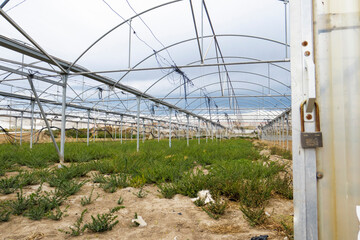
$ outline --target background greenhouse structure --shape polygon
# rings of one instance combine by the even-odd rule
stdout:
[[[355,239],[358,233],[358,214],[360,202],[358,169],[360,122],[359,89],[359,24],[358,0],[347,0],[340,4],[333,0],[323,1],[302,0],[298,1],[278,0],[243,1],[235,0],[220,1],[212,0],[137,1],[127,0],[120,1],[104,0],[88,1],[2,0],[0,8],[0,113],[1,141],[33,147],[37,144],[48,142],[53,144],[59,158],[59,167],[63,164],[68,142],[82,142],[88,145],[106,140],[120,144],[130,140],[136,142],[136,151],[140,152],[145,141],[167,141],[170,149],[182,138],[187,145],[221,141],[239,137],[251,137],[293,152],[294,210],[294,227],[295,239]],[[320,145],[308,146],[300,141],[304,132],[319,132],[323,132]]]

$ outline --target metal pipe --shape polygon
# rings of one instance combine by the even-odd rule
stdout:
[[[281,128],[281,146],[283,149],[284,145],[284,115],[282,115],[281,118],[282,127]]]
[[[120,141],[122,145],[123,142],[123,115],[121,115],[120,130]]]
[[[96,140],[96,120],[94,116],[94,122],[93,126],[94,124],[93,131],[93,141],[95,144]]]
[[[289,134],[289,115],[290,114],[286,113],[286,149],[289,150],[288,138]]]
[[[14,136],[14,141],[16,144],[17,139],[16,141],[17,129],[17,117],[15,117],[15,130],[14,134],[15,138]]]
[[[158,122],[158,143],[160,139],[160,122]]]
[[[139,129],[140,113],[140,96],[137,96],[137,152],[139,152]]]
[[[34,101],[31,101],[31,125],[30,140],[30,149],[32,149],[33,143],[33,133],[34,129],[33,131],[34,116]]]
[[[215,63],[205,64],[187,65],[183,65],[177,67],[179,68],[194,68],[207,67],[224,66],[245,65],[253,65],[273,63],[283,63],[290,62],[290,60],[288,59],[279,59],[275,60],[254,61],[242,62],[231,62]],[[168,67],[167,66],[165,67],[160,67],[138,68],[132,68],[131,70],[127,69],[104,70],[94,71],[88,71],[74,72],[69,74],[72,75],[82,75],[99,74],[104,73],[102,74],[111,73],[132,72],[141,71],[145,71],[166,70],[172,70],[173,68],[172,66]],[[148,96],[144,96],[145,99]],[[53,75],[48,75],[51,76]]]
[[[107,129],[107,125],[105,120],[104,125],[104,141],[106,141]]]
[[[187,139],[187,146],[189,146],[189,115],[188,114],[186,115],[187,119],[187,123],[186,127],[187,131],[186,135]]]
[[[143,119],[143,129],[142,136],[143,134],[142,143],[146,142],[145,141],[145,119]]]
[[[22,140],[23,126],[23,112],[21,112],[21,117],[20,132],[20,147],[22,144]]]
[[[0,8],[2,8],[11,0],[5,0],[0,6]]]
[[[204,52],[203,48],[204,46],[203,39],[204,41],[204,26],[203,22],[204,24],[203,17],[203,9],[204,11],[203,4],[204,0],[201,0],[201,47],[202,59],[204,59]]]
[[[129,46],[128,61],[128,68],[131,69],[131,39],[132,29],[131,22],[132,24],[132,19],[130,19],[129,22]]]
[[[205,123],[206,127],[206,143],[208,143],[208,123],[207,122]]]
[[[189,1],[190,3],[191,10],[193,22],[196,35],[197,42],[200,56],[201,63],[204,63],[201,47],[200,45],[198,32],[195,18],[192,2],[192,0]]]
[[[62,76],[63,81],[62,102],[62,108],[61,131],[61,135],[60,154],[60,164],[63,164],[64,162],[64,158],[65,142],[65,138],[66,120],[66,92],[68,76],[67,74],[66,74]]]
[[[172,108],[169,108],[169,146],[171,149],[171,128],[172,126],[171,127],[172,121],[171,123],[172,119]]]
[[[89,146],[89,140],[90,128],[89,130],[90,126],[90,110],[88,110],[88,114],[87,129],[87,146]]]
[[[76,142],[78,142],[78,128],[79,130],[78,126],[78,122],[76,122]]]
[[[200,137],[201,133],[201,129],[200,126],[201,128],[200,123],[200,119],[198,119],[198,144],[200,144],[200,139],[201,135]]]
[[[59,156],[61,162],[61,155],[58,146],[56,142],[52,131],[47,119],[41,103],[39,99],[32,80],[33,80],[31,75],[28,75],[27,77],[31,88],[35,98],[38,104],[38,106],[41,112],[43,119],[44,120],[51,137],[52,140],[55,148]],[[32,102],[32,110],[34,106],[34,102]]]

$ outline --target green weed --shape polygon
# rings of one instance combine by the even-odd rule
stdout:
[[[90,197],[86,197],[86,196],[82,198],[81,199],[81,205],[84,206],[90,204],[94,201],[97,201],[95,200],[99,197],[99,193],[95,199],[92,199],[92,195],[94,190],[94,186],[93,186],[89,196]]]
[[[57,196],[63,196],[67,197],[73,195],[78,192],[81,188],[87,181],[87,180],[82,181],[80,182],[73,180],[60,181],[55,191]]]
[[[125,200],[121,197],[123,196],[120,196],[117,202],[118,205],[122,205],[124,201]]]
[[[104,190],[104,191],[112,193],[114,192],[120,187],[124,188],[129,186],[128,180],[128,176],[124,174],[119,174],[115,175],[111,175],[110,177],[106,178],[106,182],[100,185]]]
[[[14,177],[4,178],[0,179],[0,192],[3,194],[9,194],[14,192],[20,187],[20,183],[18,177],[16,176],[12,176]]]
[[[50,219],[53,220],[57,221],[62,219],[62,218],[67,211],[67,208],[70,206],[67,206],[63,212],[59,207],[56,207],[55,211],[49,211],[46,216]]]
[[[115,219],[119,216],[115,216],[114,213],[118,211],[121,207],[117,207],[110,210],[109,213],[99,214],[98,213],[96,217],[92,216],[91,215],[92,222],[84,224],[84,228],[86,228],[93,232],[102,232],[112,230],[112,229],[119,221]]]
[[[271,150],[271,154],[273,155],[277,155],[283,157],[281,158],[292,160],[292,155],[290,151],[280,148],[276,147],[271,147],[270,150]]]
[[[103,174],[95,173],[96,174],[92,174],[92,179],[93,183],[105,183],[106,181],[106,179]]]
[[[263,224],[265,222],[266,216],[264,211],[264,207],[256,208],[248,207],[244,205],[240,205],[240,209],[243,213],[245,218],[249,223],[251,226],[255,226]]]
[[[142,189],[144,188],[140,188],[140,190],[136,193],[132,193],[139,198],[143,198],[147,196],[147,193]]]
[[[59,229],[59,231],[72,236],[78,236],[82,234],[85,230],[86,228],[87,227],[83,226],[83,222],[84,216],[87,211],[87,209],[83,210],[80,216],[76,221],[73,226],[69,226],[70,231],[66,231],[66,230]]]
[[[288,199],[293,199],[293,190],[292,179],[290,175],[286,173],[282,179],[280,176],[275,177],[272,183],[274,190],[277,193]]]
[[[166,183],[162,184],[159,184],[158,187],[159,188],[158,192],[160,192],[165,198],[169,199],[173,198],[173,196],[177,194],[177,190],[175,186],[171,183]]]
[[[199,207],[205,206],[205,200],[206,199],[202,198],[199,197],[198,199],[194,201],[194,204]]]
[[[11,211],[3,210],[1,211],[0,212],[0,222],[6,222],[10,220]]]

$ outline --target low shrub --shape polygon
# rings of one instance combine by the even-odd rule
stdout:
[[[111,230],[119,221],[115,219],[119,216],[114,215],[114,213],[118,211],[122,207],[116,207],[112,209],[110,209],[109,213],[99,214],[98,213],[96,217],[92,216],[91,215],[92,222],[86,223],[84,226],[84,228],[88,229],[93,232],[103,232]]]

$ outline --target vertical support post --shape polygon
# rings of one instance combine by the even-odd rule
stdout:
[[[28,75],[27,77],[31,88],[35,98],[38,104],[38,106],[40,110],[42,116],[49,132],[55,148],[59,156],[61,162],[61,155],[58,146],[56,142],[53,134],[49,124],[46,117],[44,110],[38,97],[37,93],[33,84],[33,75]],[[32,111],[33,113],[33,109],[34,103],[33,101]]]
[[[187,132],[186,131],[187,142],[187,146],[189,146],[189,115],[187,114],[186,116],[187,120],[186,130]]]
[[[120,130],[120,141],[122,145],[123,142],[123,115],[121,115]]]
[[[158,143],[160,139],[160,121],[158,121]]]
[[[288,46],[287,48],[288,42],[288,34],[287,19],[287,5],[289,2],[289,0],[282,0],[284,1],[285,17],[285,59],[289,58],[288,57]]]
[[[200,144],[200,139],[201,135],[200,137],[201,133],[201,129],[200,126],[201,128],[200,123],[200,118],[198,118],[198,144]]]
[[[89,130],[90,126],[90,110],[88,110],[88,114],[87,129],[87,146],[89,146],[89,140],[90,128]]]
[[[347,52],[340,54],[335,54],[327,60],[318,61],[322,74],[316,75],[314,62],[316,54],[324,59],[333,54],[332,49],[336,46],[336,53],[342,47],[336,39],[344,32],[337,33],[336,37],[332,38],[332,33],[328,33],[322,38],[318,31],[320,29],[325,29],[325,23],[322,24],[323,27],[317,26],[315,30],[313,25],[317,25],[319,18],[315,19],[313,17],[315,1],[311,0],[304,0],[300,1],[292,1],[290,5],[291,9],[291,20],[293,31],[291,31],[291,39],[292,43],[291,56],[291,77],[292,113],[293,169],[294,205],[294,235],[295,239],[307,239],[318,240],[318,219],[325,220],[318,217],[318,199],[324,200],[320,197],[328,197],[335,198],[328,206],[336,208],[334,201],[340,200],[330,189],[337,189],[336,185],[336,181],[340,180],[336,174],[330,166],[337,166],[333,159],[327,159],[325,168],[331,171],[330,175],[326,175],[321,181],[327,178],[326,194],[322,196],[318,197],[318,191],[317,187],[322,185],[325,182],[319,182],[316,177],[317,165],[321,166],[321,160],[317,162],[317,155],[320,155],[327,150],[333,154],[329,141],[328,148],[324,147],[320,151],[316,149],[305,149],[301,148],[300,140],[301,118],[299,109],[302,102],[307,98],[306,112],[312,112],[316,96],[316,84],[321,83],[321,79],[323,74],[343,74],[341,66],[332,71],[327,67],[336,66],[328,63],[337,57],[345,56]],[[328,234],[332,237],[325,237],[322,239],[340,238],[347,239],[355,239],[355,234],[350,238],[341,233],[339,219],[331,219],[332,211],[344,217],[340,220],[350,223],[341,210],[346,211],[347,206],[343,206],[340,211],[326,209],[326,220],[330,223],[327,227],[326,232],[331,232],[335,233],[334,235]],[[331,82],[337,78],[333,76],[332,80],[327,80],[327,86],[325,90],[321,89],[322,96],[327,96],[326,92],[332,87]],[[305,122],[305,129],[308,131],[315,131],[315,122]],[[355,213],[356,210],[354,205],[351,215],[357,226],[356,230],[358,231],[358,224]],[[315,55],[314,44],[315,38],[319,41],[317,45],[320,49]],[[350,193],[343,188],[351,189],[351,186],[342,187],[341,192]],[[328,38],[333,42],[329,43],[320,41]],[[322,16],[328,15],[325,9],[321,11]],[[351,45],[351,41],[343,41],[352,46],[358,46],[358,41],[356,45]],[[326,54],[322,55],[321,48],[326,50]],[[351,230],[351,226],[346,226],[347,232]],[[347,198],[351,198],[355,196],[350,194]],[[346,8],[338,8],[334,11],[345,9]],[[328,116],[335,116],[334,112]],[[347,143],[341,142],[340,149],[342,145]],[[352,70],[348,69],[346,71],[352,72]],[[315,8],[315,12],[320,10]],[[306,42],[306,46],[302,43]],[[331,108],[327,109],[331,112]]]
[[[208,123],[207,122],[205,123],[206,127],[206,143],[208,143]]]
[[[218,140],[218,125],[215,125],[215,136],[217,142]]]
[[[142,135],[143,135],[142,142],[143,144],[145,141],[145,119],[143,119],[143,125],[142,123],[143,128]]]
[[[213,141],[214,134],[213,129],[213,124],[214,123],[210,122],[211,128],[211,140]]]
[[[117,124],[116,126],[117,122],[115,120],[114,129],[113,127],[114,131],[114,138],[116,141],[117,135]]]
[[[131,142],[133,138],[133,124],[131,124],[130,136]]]
[[[290,114],[286,113],[286,150],[289,150],[288,137],[289,139],[289,130],[288,132],[289,128],[289,115]]]
[[[281,147],[284,148],[284,140],[285,142],[284,135],[285,135],[284,132],[284,115],[282,115],[282,117],[281,121],[282,125],[281,130],[282,130],[281,135],[281,141],[282,139]]]
[[[107,129],[106,119],[104,122],[104,141],[106,141]]]
[[[172,125],[171,127],[172,121],[172,108],[169,108],[169,146],[171,149],[171,136],[172,138],[171,134],[172,128],[171,130]]]
[[[95,144],[96,138],[96,118],[94,118],[94,122],[93,135],[93,141]]]
[[[139,130],[140,114],[140,96],[135,97],[137,98],[137,152],[139,152]]]
[[[65,137],[66,119],[66,92],[68,76],[67,74],[66,74],[62,76],[63,81],[62,102],[62,110],[61,129],[61,135],[60,154],[60,163],[61,165],[64,163],[64,159],[65,141]]]
[[[130,70],[131,66],[131,40],[132,38],[131,39],[132,34],[131,36],[132,32],[132,21],[130,18],[129,25],[129,45],[128,60],[128,67]]]
[[[76,142],[78,142],[78,131],[79,127],[78,126],[78,122],[76,122]]]
[[[21,112],[21,116],[20,131],[20,147],[22,144],[22,140],[23,126],[23,112]]]
[[[152,121],[151,119],[151,123],[150,134],[152,139],[153,139],[154,125],[153,119]]]
[[[17,119],[19,118],[15,117],[15,131],[14,135],[15,137],[14,141],[16,144],[17,138],[16,139],[17,132]]]
[[[34,128],[33,130],[34,126],[33,128],[34,120],[34,101],[31,101],[31,123],[30,138],[30,149],[32,149],[33,143],[33,134]]]

